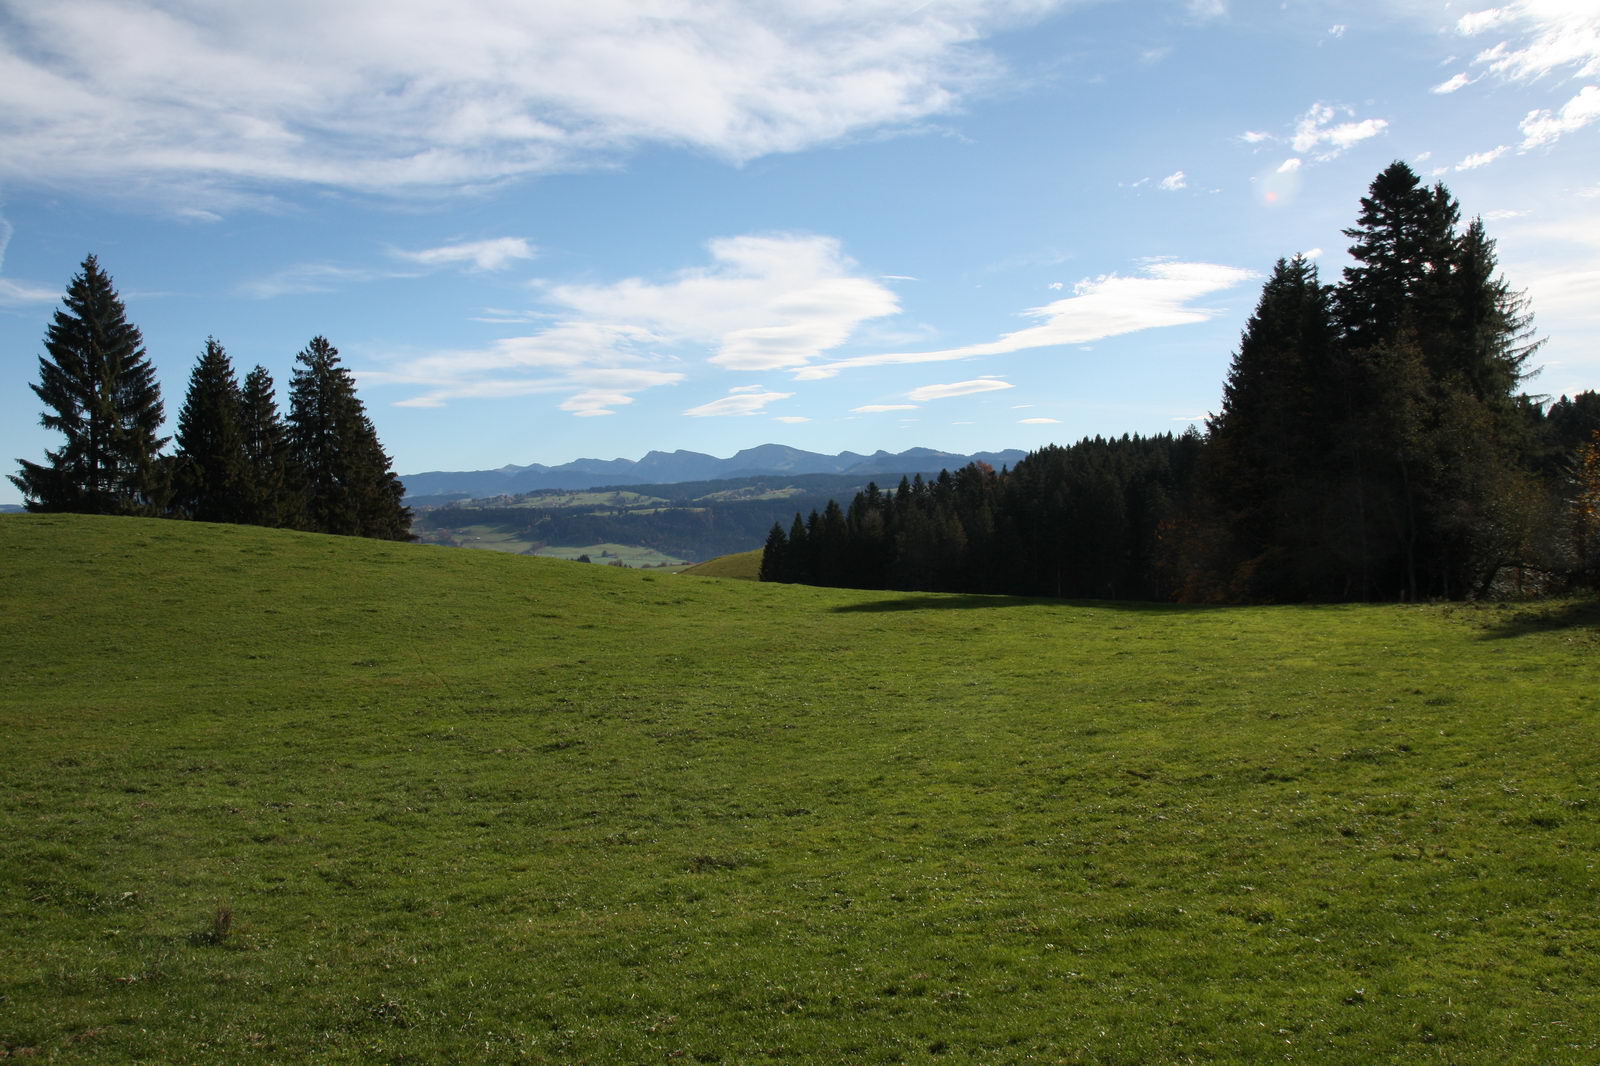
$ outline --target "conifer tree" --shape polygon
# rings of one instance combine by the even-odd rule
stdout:
[[[340,363],[337,350],[319,335],[298,355],[290,390],[289,435],[290,453],[303,498],[305,522],[312,531],[400,540],[409,538],[410,511],[401,504],[403,488],[356,393],[352,376]]]
[[[124,304],[94,255],[87,256],[44,336],[47,356],[39,357],[40,383],[31,387],[47,408],[40,424],[66,436],[62,448],[47,451],[43,465],[19,459],[21,470],[9,479],[23,492],[29,510],[148,515],[158,514],[164,504],[163,472],[156,454],[165,440],[156,436],[164,415],[159,388],[139,330],[127,321]]]
[[[181,514],[205,522],[246,522],[251,474],[241,423],[241,394],[232,364],[221,343],[210,337],[193,370],[175,434],[173,507]]]
[[[266,369],[258,365],[245,378],[239,401],[239,427],[248,474],[240,522],[271,527],[297,527],[303,525],[298,504],[299,498],[290,481],[287,429],[277,407],[273,380]]]
[[[770,530],[764,546],[759,573],[759,580],[766,582],[784,582],[789,580],[789,569],[787,555],[788,541],[780,523],[775,522]]]

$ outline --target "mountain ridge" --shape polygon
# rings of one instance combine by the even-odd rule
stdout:
[[[400,476],[407,496],[463,495],[476,497],[526,493],[543,489],[582,489],[737,478],[778,474],[937,474],[940,469],[956,469],[978,460],[994,466],[1013,465],[1028,454],[1018,449],[963,454],[918,447],[894,454],[881,449],[868,456],[845,450],[833,456],[771,443],[743,449],[726,459],[681,449],[670,452],[652,450],[639,460],[582,458],[555,466],[533,464],[472,471],[428,471]]]

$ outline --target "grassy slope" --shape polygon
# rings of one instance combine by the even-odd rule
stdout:
[[[710,581],[481,553],[192,524],[35,516],[0,518],[0,731],[0,1049],[92,1062],[1013,1062],[1594,1062],[1600,1055],[1596,860],[1600,860],[1600,645],[1593,613],[1559,613],[1533,625],[1496,609],[1297,608],[1206,611],[850,592]],[[233,929],[213,944],[218,903],[232,909]]]
[[[681,572],[695,576],[728,578],[755,581],[759,580],[760,568],[763,550],[758,550],[722,556],[689,567]]]

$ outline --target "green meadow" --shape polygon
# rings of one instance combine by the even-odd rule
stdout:
[[[0,1056],[92,1063],[1595,1063],[1600,1056],[1600,619],[1593,604],[1191,608],[829,590],[575,565],[557,560],[195,523],[65,516],[0,516]]]

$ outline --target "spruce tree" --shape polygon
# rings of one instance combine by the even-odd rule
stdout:
[[[291,484],[287,430],[276,404],[273,380],[266,369],[258,365],[246,376],[239,399],[239,425],[248,476],[245,486],[241,522],[272,527],[298,527],[304,525],[299,508],[299,497]]]
[[[775,521],[765,542],[759,572],[759,579],[764,582],[784,582],[789,580],[789,562],[787,558],[788,540],[781,525]]]
[[[1245,328],[1225,381],[1221,411],[1209,421],[1203,478],[1205,496],[1229,535],[1226,542],[1212,544],[1213,564],[1229,599],[1295,599],[1317,594],[1321,561],[1326,559],[1324,493],[1339,473],[1330,463],[1335,444],[1329,433],[1340,417],[1332,366],[1334,338],[1330,289],[1320,282],[1315,264],[1300,256],[1278,261]]]
[[[403,488],[356,393],[351,373],[340,364],[337,349],[319,335],[298,355],[290,390],[289,434],[290,454],[304,502],[304,514],[308,528],[320,532],[400,540],[409,539],[410,511],[402,505]]]
[[[221,343],[210,337],[193,370],[175,434],[174,487],[173,506],[179,513],[200,521],[223,522],[248,521],[251,472],[241,425],[241,394],[232,364]]]
[[[47,356],[40,356],[40,383],[31,387],[46,407],[40,424],[65,436],[63,447],[47,451],[43,465],[19,459],[21,470],[9,479],[23,492],[29,510],[152,515],[164,506],[163,472],[156,454],[166,439],[156,437],[164,415],[154,369],[143,347],[141,332],[126,319],[126,310],[109,277],[90,254],[73,280],[44,337]]]

